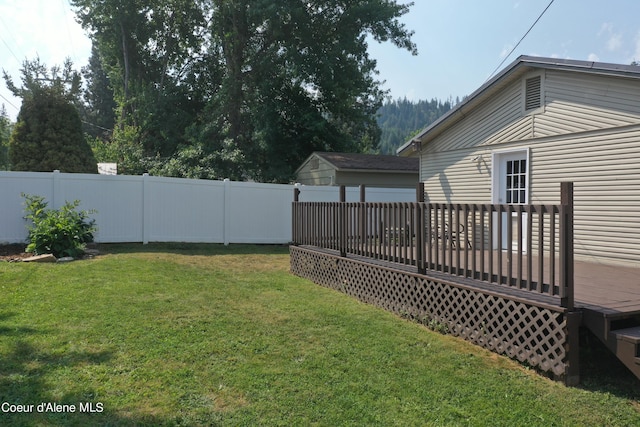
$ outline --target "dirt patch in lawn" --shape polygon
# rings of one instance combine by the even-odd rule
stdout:
[[[33,256],[33,254],[25,252],[25,244],[10,244],[0,245],[0,261],[15,261],[19,260]]]

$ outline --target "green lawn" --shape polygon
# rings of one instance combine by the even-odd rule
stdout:
[[[106,254],[91,260],[62,264],[0,263],[0,403],[6,411],[10,405],[34,405],[32,414],[0,412],[0,425],[347,425],[502,425],[506,426],[595,425],[640,425],[639,388],[636,379],[621,386],[612,379],[588,376],[582,388],[567,388],[516,363],[455,338],[444,336],[381,310],[288,274],[289,260],[287,247],[252,246],[178,245],[106,245]],[[67,412],[37,412],[39,403],[67,405]]]

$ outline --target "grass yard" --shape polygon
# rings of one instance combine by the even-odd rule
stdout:
[[[310,425],[329,426],[352,425],[480,425],[504,426],[599,425],[615,426],[640,425],[640,388],[636,379],[622,385],[607,377],[586,375],[582,388],[567,388],[514,362],[454,338],[445,336],[289,274],[288,248],[264,246],[174,245],[111,245],[101,248],[107,253],[92,260],[61,264],[0,263],[0,425]],[[7,412],[27,409],[34,405],[29,413]]]

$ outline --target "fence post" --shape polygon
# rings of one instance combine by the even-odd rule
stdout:
[[[143,244],[148,244],[149,242],[150,231],[151,223],[150,219],[151,215],[151,194],[149,190],[149,174],[145,172],[142,176],[142,193],[143,198],[142,215],[142,240]]]
[[[339,189],[340,205],[338,210],[339,220],[339,238],[338,236],[340,255],[342,257],[346,257],[347,222],[346,213],[347,215],[346,202],[346,189],[344,185],[341,185]]]
[[[59,200],[61,193],[62,195],[60,180],[60,170],[54,170],[52,176],[52,197],[51,204],[54,209],[59,209],[63,203]]]
[[[231,216],[230,197],[230,180],[226,177],[223,182],[224,182],[224,203],[223,226],[223,242],[225,246],[228,246],[230,242],[230,235],[229,225]]]

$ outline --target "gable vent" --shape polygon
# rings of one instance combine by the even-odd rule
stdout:
[[[535,109],[541,107],[541,76],[538,76],[526,79],[525,102],[525,110],[527,111]]]

